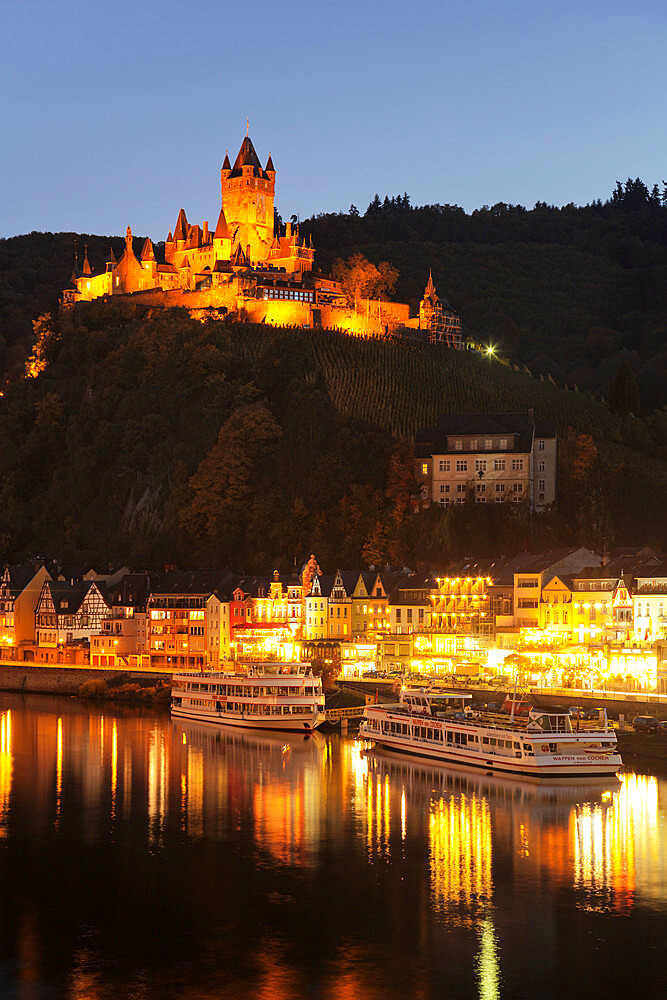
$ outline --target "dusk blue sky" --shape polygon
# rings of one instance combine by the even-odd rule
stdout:
[[[640,176],[649,184],[667,179],[666,91],[667,3],[486,0],[308,3],[146,1],[89,3],[2,0],[3,37],[0,174],[3,191],[0,236],[42,230],[121,234],[129,222],[136,234],[163,240],[183,205],[190,221],[216,220],[219,207],[219,170],[227,147],[234,158],[250,117],[250,135],[263,162],[271,150],[277,172],[276,204],[284,217],[347,209],[352,202],[363,212],[374,194],[409,193],[413,203],[456,203],[468,210],[494,202],[578,204],[609,195],[617,179]]]

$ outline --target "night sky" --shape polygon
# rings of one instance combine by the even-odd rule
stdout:
[[[216,220],[219,204],[219,170],[227,147],[234,158],[250,120],[250,135],[263,162],[271,151],[277,171],[277,206],[284,217],[347,209],[352,202],[363,212],[373,196],[409,192],[413,203],[456,203],[468,210],[500,201],[533,205],[537,199],[560,204],[608,197],[617,179],[640,176],[650,185],[667,177],[665,97],[667,77],[667,4],[660,2],[513,0],[302,2],[288,4],[155,0],[81,3],[70,0],[4,0],[1,7],[3,35],[0,170],[2,189],[1,236],[41,230],[123,234],[128,222],[136,233],[163,240],[183,205],[190,221]]]

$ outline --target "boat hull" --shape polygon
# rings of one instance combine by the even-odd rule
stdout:
[[[605,778],[615,776],[623,766],[622,760],[619,754],[598,755],[598,759],[579,757],[574,760],[560,760],[556,757],[543,759],[540,763],[510,758],[489,758],[474,752],[467,752],[416,744],[365,732],[363,725],[360,730],[360,737],[372,740],[377,747],[441,764],[471,767],[484,772],[536,778]]]
[[[271,717],[263,718],[249,715],[243,716],[228,713],[202,710],[191,706],[172,706],[171,712],[172,718],[178,718],[222,724],[242,729],[288,732],[312,732],[324,723],[325,715],[321,712],[313,713],[311,717],[301,717],[298,721],[287,718]]]

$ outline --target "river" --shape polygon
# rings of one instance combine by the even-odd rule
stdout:
[[[160,710],[90,705],[71,699],[0,694],[0,995],[3,999],[158,1000],[297,1000],[387,1000],[652,997],[665,995],[664,943],[667,938],[667,780],[651,774],[626,773],[621,781],[581,787],[543,787],[441,768],[375,753],[355,737],[244,734],[220,727],[171,720]]]

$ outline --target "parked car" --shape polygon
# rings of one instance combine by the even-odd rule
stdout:
[[[374,679],[378,677],[377,670],[371,669],[363,672],[362,676],[365,678]]]
[[[666,719],[659,721],[658,730],[660,733],[667,733],[667,719]]]
[[[636,732],[657,733],[659,730],[659,721],[656,717],[646,716],[636,716],[632,722],[633,727]]]

